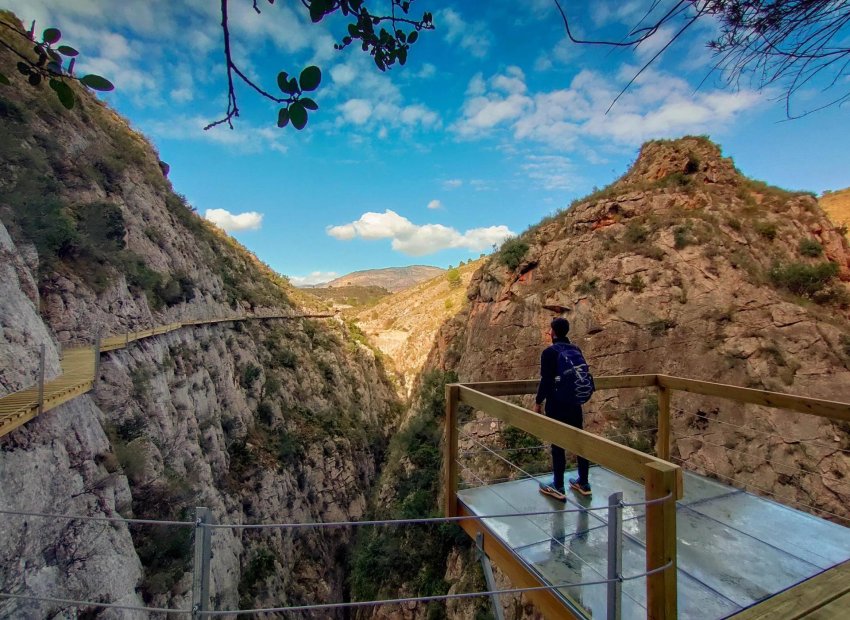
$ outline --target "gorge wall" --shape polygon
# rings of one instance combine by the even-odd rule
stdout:
[[[0,441],[0,505],[9,510],[87,516],[114,516],[192,521],[194,506],[210,506],[218,523],[331,521],[361,518],[401,406],[378,358],[343,321],[297,319],[227,323],[178,330],[103,356],[96,390],[33,420]],[[300,294],[225,234],[200,219],[164,178],[156,151],[120,117],[75,85],[77,107],[67,112],[47,87],[33,88],[15,71],[12,52],[2,49],[0,63],[13,84],[0,89],[0,283],[0,396],[36,383],[39,345],[47,345],[47,378],[57,377],[62,346],[93,341],[94,337],[186,320],[274,309],[297,313],[305,310]],[[187,609],[191,590],[192,528],[171,528],[9,515],[0,524],[0,590],[19,594]],[[218,609],[345,600],[347,593],[346,564],[352,537],[351,530],[215,530],[213,533],[212,593]],[[64,604],[0,600],[0,615],[11,617],[55,617],[74,611]],[[119,610],[104,610],[97,617],[124,617]]]

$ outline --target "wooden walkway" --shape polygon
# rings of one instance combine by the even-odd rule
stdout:
[[[0,397],[0,437],[6,435],[40,414],[56,407],[91,390],[94,386],[96,367],[95,361],[96,347],[64,348],[61,361],[62,375],[44,383],[43,405],[39,408],[39,387],[35,386]],[[314,318],[333,318],[335,314],[276,314],[274,315],[244,315],[173,323],[145,330],[106,337],[100,341],[100,353],[108,352],[127,347],[130,343],[167,333],[186,327],[219,323],[252,320]]]
[[[842,620],[850,618],[850,562],[846,562],[764,601],[731,617],[734,620],[804,619],[813,620]]]

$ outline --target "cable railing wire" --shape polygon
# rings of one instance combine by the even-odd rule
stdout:
[[[850,484],[849,480],[842,480],[830,477],[815,471],[806,470],[795,466],[777,462],[773,460],[766,459],[760,455],[747,452],[701,439],[702,443],[730,451],[745,456],[754,457],[765,463],[769,463],[774,466],[789,469],[807,475],[813,475],[825,480],[833,482],[837,484]]]
[[[62,604],[79,607],[95,607],[155,613],[172,614],[191,614],[192,610],[175,609],[117,604],[100,602],[31,595],[25,595],[12,593],[0,592],[0,598],[12,600],[26,600]]]
[[[740,425],[699,414],[679,409],[675,413],[691,416],[704,421],[710,424],[714,423],[732,427],[737,429],[751,432],[771,437],[781,437],[778,433],[765,431],[746,426]],[[845,449],[835,446],[831,446],[811,440],[796,440],[801,443],[822,448],[828,450],[841,452],[850,455],[850,449]]]
[[[118,517],[104,517],[80,515],[69,515],[50,513],[15,511],[0,509],[0,514],[29,517],[61,519],[100,522],[122,523],[136,525],[184,526],[185,527],[196,525],[196,521],[178,521],[128,518]]]
[[[774,498],[780,505],[784,505],[787,501],[800,506],[832,516],[850,524],[850,518],[829,511],[791,498],[781,498],[775,493],[769,490],[749,482],[741,481],[732,477],[710,469],[702,465],[694,465],[693,467],[740,485],[756,489]],[[671,458],[686,466],[686,461],[680,457],[671,456]]]

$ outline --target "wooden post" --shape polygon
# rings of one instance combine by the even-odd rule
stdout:
[[[661,385],[657,385],[658,405],[658,428],[656,446],[656,455],[660,458],[666,461],[670,461],[670,412],[671,390]]]
[[[458,422],[457,417],[459,397],[459,386],[455,384],[450,384],[445,387],[446,401],[444,444],[445,476],[444,486],[445,494],[445,513],[448,518],[458,516],[457,498],[458,476],[458,468],[457,464],[458,454]]]
[[[647,577],[647,617],[652,620],[674,620],[677,616],[677,578],[676,490],[677,466],[669,463],[647,463],[645,497],[647,501],[669,496],[668,500],[646,506],[646,570],[651,571],[672,563],[670,567]]]

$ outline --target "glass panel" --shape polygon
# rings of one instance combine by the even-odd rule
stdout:
[[[693,510],[727,524],[742,532],[809,562],[823,569],[829,568],[850,558],[850,529],[842,526],[749,494],[742,493],[716,499],[689,507]]]
[[[732,527],[706,517],[686,507],[679,507],[677,513],[678,567],[727,598],[744,607],[748,606],[818,573],[820,569],[813,565],[738,531]],[[645,519],[641,518],[623,524],[625,532],[643,543],[645,539]]]

